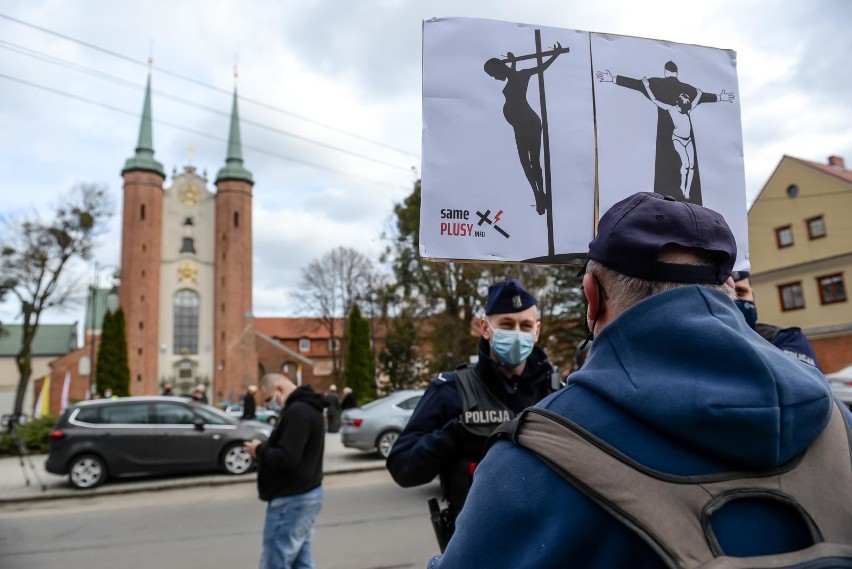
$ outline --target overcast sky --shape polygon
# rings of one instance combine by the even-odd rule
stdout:
[[[390,226],[393,206],[407,196],[419,174],[421,137],[421,20],[444,16],[476,17],[667,40],[736,50],[743,128],[747,198],[753,200],[784,154],[821,162],[834,153],[852,161],[852,33],[852,2],[845,0],[743,0],[703,2],[532,0],[338,0],[244,1],[204,0],[116,2],[112,0],[0,1],[0,172],[4,180],[0,216],[43,210],[77,182],[107,184],[120,210],[123,162],[135,153],[149,53],[154,59],[152,75],[155,156],[170,174],[190,162],[212,180],[224,162],[231,94],[237,65],[244,163],[254,176],[254,311],[259,316],[302,314],[289,293],[297,287],[301,268],[341,244],[375,258],[384,245],[380,234]],[[95,254],[101,266],[119,263],[120,214],[118,210]],[[83,304],[45,316],[47,321],[74,321],[83,319]],[[0,322],[19,321],[17,305],[0,305]],[[84,286],[91,280],[92,263],[74,268]]]

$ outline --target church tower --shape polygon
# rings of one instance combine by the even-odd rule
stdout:
[[[122,171],[124,184],[123,199],[123,222],[121,256],[121,283],[118,300],[125,313],[130,376],[130,394],[136,395],[157,393],[158,329],[160,302],[160,270],[162,234],[163,188],[165,174],[162,165],[154,159],[151,110],[151,78],[149,72],[145,93],[142,118],[135,155],[127,160]]]
[[[214,312],[214,344],[215,362],[214,383],[216,392],[225,395],[244,392],[247,385],[256,383],[258,371],[252,308],[252,198],[253,176],[243,165],[239,122],[237,88],[234,92],[226,164],[217,174],[216,183],[215,259]]]

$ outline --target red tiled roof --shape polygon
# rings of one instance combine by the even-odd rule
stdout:
[[[321,319],[306,317],[255,317],[254,322],[256,330],[273,338],[288,339],[298,339],[302,338],[313,339],[329,339],[329,331],[324,325]],[[338,317],[335,321],[336,335],[341,337],[345,334],[346,321]]]
[[[790,159],[822,172],[836,177],[849,183],[852,183],[852,171],[844,167],[832,165],[827,163],[823,163],[815,162],[794,157],[787,155],[786,157]]]

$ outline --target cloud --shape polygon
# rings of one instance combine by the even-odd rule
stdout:
[[[852,48],[852,4],[844,0],[817,0],[809,3],[721,0],[673,10],[670,0],[614,1],[605,4],[567,0],[541,0],[533,3],[510,0],[425,0],[410,3],[398,0],[234,3],[228,0],[151,1],[131,4],[92,0],[71,3],[39,0],[7,2],[0,12],[101,48],[95,49],[0,17],[2,64],[0,83],[0,166],[6,185],[0,215],[45,206],[78,181],[106,183],[120,205],[123,162],[135,152],[149,52],[155,57],[152,74],[155,152],[168,174],[190,161],[212,181],[224,162],[235,62],[238,68],[244,166],[254,173],[255,313],[298,313],[286,293],[298,285],[300,269],[332,248],[343,244],[374,255],[382,248],[378,240],[394,206],[410,193],[419,165],[421,137],[421,20],[445,16],[477,17],[654,38],[737,50],[748,199],[754,199],[784,153],[823,162],[830,153],[852,158],[852,80],[846,59]],[[118,262],[120,211],[95,256],[103,264]],[[310,144],[283,131],[322,143]],[[191,106],[164,95],[186,98]]]

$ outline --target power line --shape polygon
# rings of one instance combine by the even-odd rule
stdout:
[[[144,86],[104,72],[10,42],[0,39],[0,48],[38,59],[53,64],[91,75],[107,81],[134,88],[142,91]],[[247,124],[308,143],[363,159],[402,171],[409,172],[410,168],[352,151],[319,141],[262,123],[241,117],[240,123]],[[202,105],[152,88],[153,93],[161,97],[176,101],[182,104],[227,117],[231,116],[227,112]]]
[[[277,153],[265,149],[243,144],[243,148],[248,149],[292,162],[298,163],[312,167],[368,182],[374,185],[378,185],[396,190],[398,187],[376,180],[308,161]],[[126,110],[104,103],[69,93],[56,89],[0,73],[0,78],[12,81],[86,103],[131,116],[138,117],[139,113]],[[156,123],[203,137],[227,143],[227,139],[192,129],[181,125],[159,120],[152,120]]]
[[[359,140],[389,149],[419,160],[416,154],[383,142],[377,141],[301,115],[274,106],[264,102],[243,96],[239,96],[240,100],[263,107],[276,112],[287,115]],[[148,67],[147,62],[137,60],[125,55],[66,35],[13,17],[6,14],[0,13],[0,17],[62,39],[137,65]],[[230,95],[229,91],[203,82],[199,80],[156,66],[151,66],[162,73],[211,90]]]

